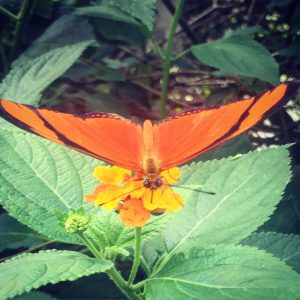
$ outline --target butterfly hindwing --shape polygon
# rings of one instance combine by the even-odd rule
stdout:
[[[118,115],[105,113],[95,113],[80,115],[75,115],[58,112],[46,109],[38,109],[28,105],[24,105],[0,99],[0,115],[8,121],[21,128],[63,145],[65,145],[89,155],[105,161],[114,164],[130,169],[139,171],[142,152],[142,127]]]

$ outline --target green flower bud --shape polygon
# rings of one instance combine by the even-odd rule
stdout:
[[[89,219],[85,216],[74,213],[68,216],[64,224],[65,229],[68,233],[72,233],[81,232],[85,231],[89,222]]]

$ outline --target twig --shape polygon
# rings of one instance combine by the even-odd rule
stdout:
[[[18,19],[18,17],[6,9],[4,7],[0,6],[0,13],[2,13],[11,19],[11,20],[16,22]]]
[[[8,72],[9,66],[6,56],[5,50],[2,39],[0,37],[0,53],[3,66],[4,74],[6,74]]]
[[[14,59],[17,54],[19,46],[21,41],[22,33],[26,23],[26,21],[32,6],[34,2],[34,0],[23,0],[22,5],[22,6],[18,15],[17,18],[16,23],[17,21],[15,32],[15,36],[12,48],[10,55],[11,60]]]

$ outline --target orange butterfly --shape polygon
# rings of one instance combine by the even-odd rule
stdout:
[[[282,84],[266,92],[259,96],[225,105],[192,110],[173,116],[155,124],[147,119],[142,126],[118,115],[100,112],[78,115],[57,112],[47,109],[24,105],[0,99],[0,115],[10,122],[26,130],[58,143],[62,144],[109,163],[135,171],[141,172],[147,177],[159,184],[159,176],[160,172],[183,164],[208,151],[243,132],[271,114],[277,107],[287,102],[297,91],[299,84],[291,82]]]

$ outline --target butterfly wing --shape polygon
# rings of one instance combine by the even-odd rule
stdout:
[[[161,166],[163,170],[180,165],[200,155],[245,131],[260,121],[268,116],[279,106],[287,102],[295,93],[299,86],[296,82],[288,84],[282,84],[276,87],[272,90],[266,92],[260,96],[235,102],[227,105],[211,107],[203,109],[189,111],[165,120],[154,126],[154,136],[157,155],[158,159],[162,162]]]
[[[0,115],[8,121],[21,128],[63,145],[67,146],[104,161],[113,164],[133,170],[140,171],[140,165],[142,149],[142,127],[124,118],[115,114],[101,113],[95,113],[80,115],[75,115],[58,112],[46,109],[38,109],[28,105],[24,105],[1,99],[0,100]]]

